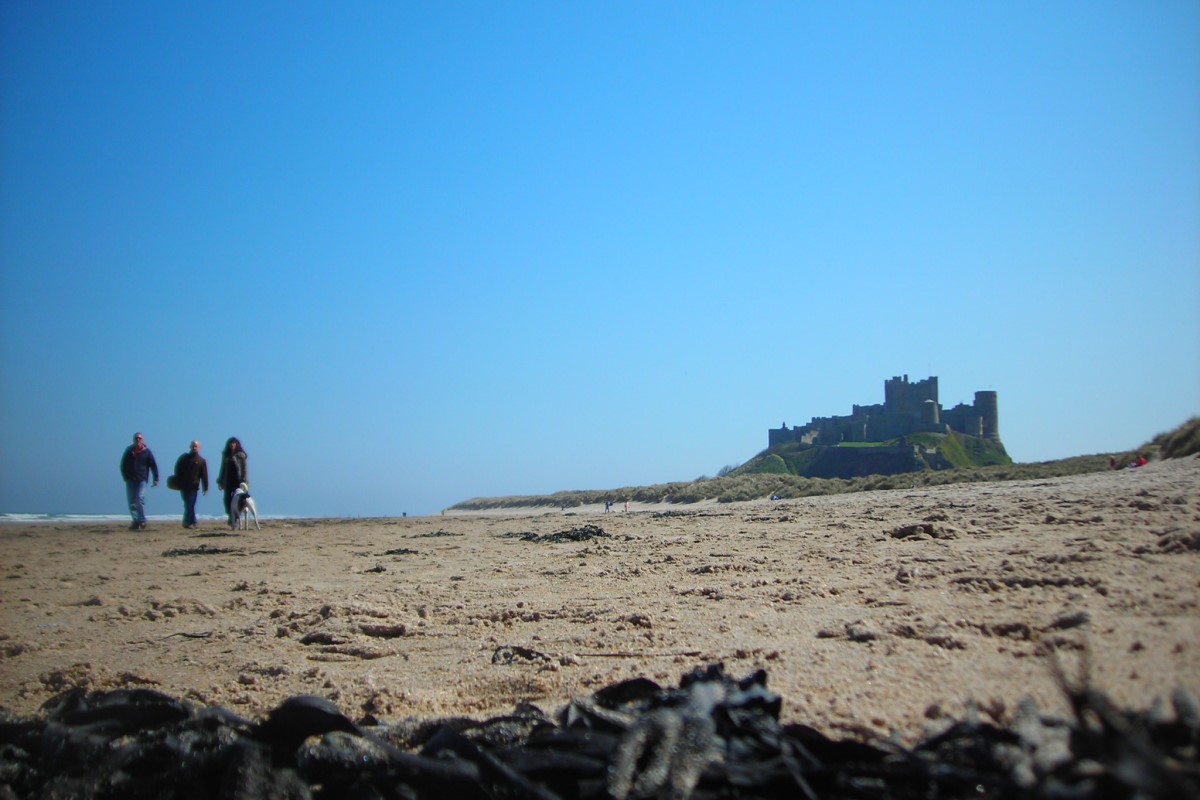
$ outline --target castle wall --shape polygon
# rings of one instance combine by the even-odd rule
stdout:
[[[953,408],[943,412],[943,419],[954,430],[967,435],[982,436],[982,424],[978,413],[974,405],[960,403]]]
[[[862,440],[871,442],[882,441],[901,437],[912,433],[923,432],[945,433],[948,427],[943,424],[926,423],[919,417],[909,414],[883,414],[870,417],[866,438]]]
[[[908,446],[865,448],[821,447],[807,474],[811,477],[847,479],[875,474],[891,474],[916,471],[922,468],[923,464],[916,447]]]
[[[961,403],[949,410],[943,410],[938,401],[938,377],[934,376],[912,383],[906,375],[885,380],[885,402],[881,405],[853,405],[851,416],[814,417],[807,425],[768,430],[769,446],[793,442],[822,445],[834,445],[840,442],[869,442],[884,441],[917,432],[945,433],[953,430],[971,436],[988,438],[999,443],[998,398],[995,391],[980,391],[975,393],[975,402],[971,405]]]
[[[974,406],[960,405],[943,413],[943,419],[951,429],[970,436],[981,437],[983,433],[982,421]]]

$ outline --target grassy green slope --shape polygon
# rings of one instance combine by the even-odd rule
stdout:
[[[958,468],[971,468],[1012,464],[1011,460],[1003,446],[989,440],[959,434],[919,433],[906,436],[904,442],[911,445],[919,445],[925,448],[935,448],[950,466]],[[786,473],[794,475],[810,475],[822,452],[820,448],[806,447],[793,443],[771,447],[733,472],[736,473]],[[882,442],[842,443],[839,447],[861,451],[867,458],[871,447],[894,446],[901,444],[900,438]]]

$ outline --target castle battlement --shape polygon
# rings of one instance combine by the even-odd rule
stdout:
[[[947,411],[941,408],[938,396],[938,378],[934,376],[911,383],[906,375],[885,380],[884,403],[866,406],[854,405],[849,416],[814,417],[807,425],[769,429],[769,446],[793,442],[810,445],[835,445],[841,442],[882,442],[919,432],[944,433],[956,432],[1000,443],[997,393],[993,391],[976,391],[973,404],[960,403]]]

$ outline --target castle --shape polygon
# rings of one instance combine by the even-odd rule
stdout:
[[[906,375],[886,380],[884,386],[885,400],[882,405],[854,406],[850,416],[815,417],[806,425],[788,428],[785,423],[778,429],[769,429],[769,447],[789,443],[808,445],[835,445],[841,442],[882,442],[919,432],[946,433],[953,431],[970,436],[988,439],[1002,446],[999,435],[997,393],[993,391],[976,391],[974,404],[960,404],[949,410],[942,410],[938,398],[938,378],[934,376],[911,384]]]

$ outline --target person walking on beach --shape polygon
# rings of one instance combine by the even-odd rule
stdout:
[[[216,485],[223,490],[223,503],[226,517],[230,518],[230,508],[232,496],[242,482],[249,483],[247,465],[248,457],[239,440],[235,437],[230,437],[227,442],[222,454],[222,459]]]
[[[198,528],[195,510],[199,489],[203,487],[203,493],[207,496],[209,485],[207,462],[200,454],[201,444],[197,439],[190,444],[190,450],[181,455],[176,462],[174,473],[184,505],[183,526],[189,529]]]
[[[143,433],[134,433],[133,443],[125,449],[120,464],[120,471],[126,486],[126,497],[132,520],[130,530],[146,529],[146,520],[144,510],[146,484],[153,475],[153,487],[159,485],[159,471],[153,454],[145,443]]]

